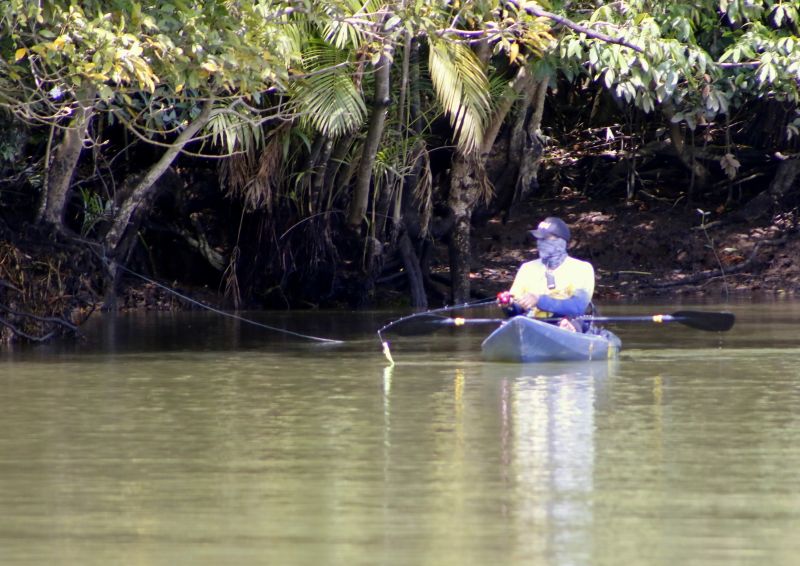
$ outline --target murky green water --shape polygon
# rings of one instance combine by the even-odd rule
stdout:
[[[387,367],[374,332],[391,314],[259,315],[262,321],[321,336],[346,339],[338,346],[318,345],[206,315],[128,317],[96,322],[83,343],[54,345],[4,353],[0,366],[0,556],[2,564],[173,564],[372,565],[796,564],[800,551],[800,303],[725,306],[738,314],[737,326],[724,336],[673,326],[616,326],[625,348],[617,363],[521,365],[481,363],[477,348],[485,328],[394,339],[395,367]],[[606,315],[657,312],[658,306],[604,308]]]

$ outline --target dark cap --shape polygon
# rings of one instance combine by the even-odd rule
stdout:
[[[554,217],[548,217],[538,224],[537,229],[530,231],[530,234],[537,239],[543,239],[552,235],[563,239],[569,243],[570,237],[570,231],[567,225],[560,218]]]

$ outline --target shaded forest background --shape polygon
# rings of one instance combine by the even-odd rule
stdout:
[[[74,330],[96,309],[192,307],[164,289],[169,287],[207,303],[231,309],[430,307],[488,297],[509,286],[519,262],[533,258],[527,231],[546,215],[561,215],[573,228],[572,254],[593,261],[598,274],[598,298],[608,300],[658,294],[720,295],[800,292],[797,228],[800,180],[798,91],[800,56],[796,7],[772,2],[746,6],[737,2],[677,3],[669,8],[638,2],[543,8],[539,3],[495,2],[469,9],[445,2],[438,25],[432,13],[403,12],[386,4],[330,2],[321,16],[311,6],[263,2],[161,7],[151,23],[136,2],[84,2],[85,15],[101,10],[92,24],[123,39],[88,58],[74,48],[89,34],[72,31],[76,16],[49,34],[32,7],[10,6],[3,16],[0,116],[0,316],[3,340],[42,340]],[[121,28],[137,22],[158,42],[178,42],[188,20],[205,40],[227,24],[231,33],[160,70]],[[285,67],[276,66],[275,22],[305,29]],[[271,12],[242,33],[240,27],[255,7]],[[230,61],[263,56],[273,48],[272,57],[244,70]],[[246,33],[258,34],[264,52],[254,53]],[[683,20],[692,28],[677,41],[672,35]],[[64,14],[62,3],[51,2],[52,17]],[[115,62],[99,74],[104,52]],[[119,58],[123,44],[133,55]],[[130,20],[115,17],[120,7]]]

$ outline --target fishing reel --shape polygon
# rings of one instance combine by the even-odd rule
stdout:
[[[497,294],[497,302],[498,306],[502,307],[506,307],[510,306],[513,301],[513,297],[509,291],[504,291]]]
[[[515,302],[513,296],[509,291],[498,293],[496,300],[497,304],[507,316],[511,317],[523,314],[527,311]]]

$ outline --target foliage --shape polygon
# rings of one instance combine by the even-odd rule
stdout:
[[[70,2],[66,0],[45,0],[38,3],[10,0],[0,10],[0,28],[5,39],[0,46],[0,103],[25,121],[57,125],[70,115],[83,91],[96,91],[95,111],[109,116],[109,120],[120,120],[143,140],[152,140],[179,130],[199,113],[199,101],[210,97],[217,100],[220,107],[229,109],[228,118],[239,115],[238,122],[251,120],[244,106],[235,106],[240,99],[258,103],[264,90],[286,81],[290,66],[297,56],[290,41],[275,32],[282,26],[280,15],[285,7],[267,2],[207,2],[176,0],[148,6],[132,0]],[[226,140],[224,147],[236,145]]]
[[[799,20],[797,6],[772,0],[758,1],[733,0],[690,2],[656,2],[648,0],[630,0],[602,4],[582,19],[573,14],[588,29],[620,38],[624,43],[616,44],[572,30],[560,38],[558,60],[552,64],[573,75],[586,72],[593,79],[599,81],[619,99],[651,113],[657,106],[667,109],[673,122],[684,122],[692,129],[700,122],[713,120],[754,99],[772,99],[785,101],[796,106],[800,101],[800,38],[797,34]]]
[[[694,129],[700,124],[729,119],[733,111],[759,101],[778,101],[787,107],[785,138],[800,137],[800,16],[796,2],[773,0],[629,0],[586,2],[511,0],[385,2],[381,0],[169,0],[152,4],[133,0],[6,0],[0,7],[0,106],[47,135],[68,126],[79,102],[92,104],[94,155],[120,150],[119,128],[122,124],[137,143],[166,148],[195,121],[205,103],[214,102],[210,120],[183,154],[221,157],[220,176],[226,190],[243,197],[247,210],[262,209],[279,232],[314,215],[327,220],[351,198],[354,168],[360,160],[375,95],[374,73],[379,60],[392,63],[391,88],[387,121],[372,168],[371,219],[379,215],[378,202],[397,199],[416,166],[425,170],[423,206],[431,208],[430,151],[452,144],[461,154],[478,154],[502,99],[525,95],[509,86],[521,70],[598,85],[608,90],[620,105]],[[715,157],[726,177],[735,178],[743,164],[733,148],[728,147]],[[109,211],[87,191],[84,195],[86,229]],[[414,85],[406,85],[409,46],[419,46],[421,76]],[[395,102],[409,99],[412,89],[420,102],[416,124]],[[8,135],[0,145],[0,157],[15,157]],[[96,92],[96,99],[80,101],[83,96]]]
[[[363,90],[359,89],[350,71],[345,51],[340,50],[320,39],[310,41],[303,54],[303,63],[308,75],[294,82],[289,91],[295,113],[303,122],[313,126],[316,130],[326,136],[335,138],[355,131],[366,121],[367,111]]]
[[[100,195],[96,194],[85,188],[81,188],[80,193],[83,206],[83,219],[80,233],[84,238],[92,232],[92,231],[100,222],[112,219],[112,210],[113,202],[109,199],[105,201]]]

